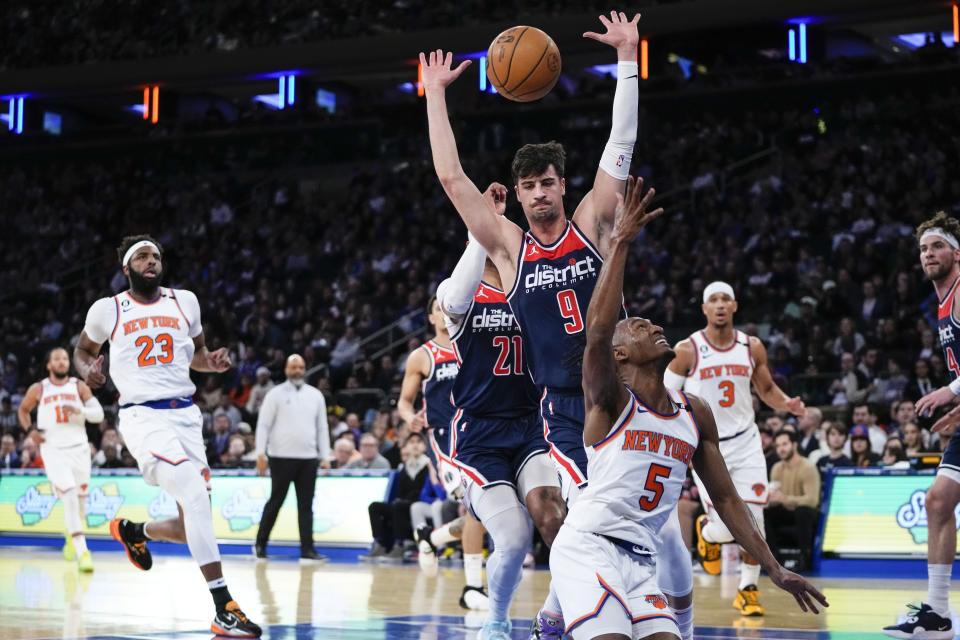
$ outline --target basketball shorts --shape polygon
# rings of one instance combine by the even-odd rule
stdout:
[[[576,640],[593,638],[605,634],[621,634],[631,638],[642,638],[657,633],[670,633],[680,638],[678,626],[665,597],[657,586],[656,560],[654,556],[636,554],[627,550],[628,544],[618,545],[603,536],[578,530],[564,523],[553,545],[550,554],[550,568],[553,586],[559,599],[567,627],[566,632]]]
[[[956,482],[960,483],[960,429],[951,436],[943,455],[942,459],[937,471],[938,475],[945,475]]]
[[[768,501],[768,479],[766,462],[758,429],[753,429],[734,438],[720,442],[720,450],[738,494],[745,503],[758,505],[766,505]],[[706,511],[712,508],[712,503],[706,490],[698,475],[694,472],[693,476]]]
[[[525,417],[505,419],[474,418],[459,410],[452,421],[451,440],[452,459],[465,477],[464,481],[485,489],[502,483],[517,487],[520,474],[527,463],[536,455],[546,453],[547,445],[544,440],[539,416],[534,412]]]
[[[429,453],[434,460],[435,465],[441,459],[450,457],[450,426],[443,427],[430,427],[427,431],[427,436],[429,447]]]
[[[569,484],[583,488],[587,483],[587,458],[583,441],[583,433],[585,417],[585,402],[582,393],[562,393],[546,388],[541,399],[541,414],[543,422],[543,435],[550,447],[550,455],[557,467],[561,477],[562,490],[565,497],[570,495]]]
[[[46,443],[40,445],[40,451],[42,456],[47,477],[57,493],[61,494],[74,488],[78,489],[80,495],[85,495],[88,489],[91,475],[91,457],[90,446],[86,441],[72,446],[62,447]]]
[[[160,464],[180,465],[185,464],[193,466],[206,480],[208,491],[210,474],[202,434],[202,415],[197,405],[174,409],[158,409],[138,405],[119,409],[119,430],[126,445],[137,462],[145,481],[151,485],[157,486],[156,470]]]

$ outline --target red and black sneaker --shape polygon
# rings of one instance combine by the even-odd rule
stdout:
[[[249,638],[259,638],[262,634],[262,628],[250,621],[235,601],[231,600],[226,606],[224,610],[218,612],[213,621],[210,628],[213,633],[220,637]]]
[[[152,556],[146,545],[146,539],[141,533],[138,537],[133,531],[135,524],[125,519],[114,519],[109,526],[111,536],[123,545],[129,560],[137,568],[145,571],[152,568]]]

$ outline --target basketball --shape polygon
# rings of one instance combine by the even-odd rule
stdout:
[[[516,26],[504,31],[495,38],[488,50],[487,77],[500,94],[509,99],[518,102],[530,102],[538,100],[547,94],[555,85],[561,73],[561,59],[559,51],[551,37],[541,30],[534,27],[524,26]]]

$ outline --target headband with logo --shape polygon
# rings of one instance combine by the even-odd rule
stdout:
[[[152,242],[148,240],[142,240],[131,246],[126,252],[123,258],[122,265],[126,266],[137,251],[142,248],[147,247],[152,247],[159,255],[160,251],[159,248]]]

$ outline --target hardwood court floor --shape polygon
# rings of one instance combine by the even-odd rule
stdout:
[[[457,602],[462,586],[462,569],[441,569],[437,576],[426,576],[415,566],[348,564],[300,565],[290,560],[258,561],[227,555],[224,568],[232,593],[249,615],[266,629],[264,637],[303,640],[316,638],[426,640],[474,638],[483,615],[465,617]],[[212,601],[194,563],[185,556],[157,556],[151,572],[136,571],[120,551],[95,553],[96,573],[83,575],[52,550],[20,547],[0,547],[0,640],[55,638],[211,638]],[[730,607],[736,587],[736,578],[697,575],[696,580],[696,638],[773,638],[803,640],[881,638],[877,628],[894,620],[906,601],[919,599],[926,591],[923,581],[818,580],[833,606],[822,616],[805,615],[764,578],[760,588],[769,615],[762,619],[743,619]],[[549,577],[546,571],[526,571],[512,610],[515,640],[526,639],[528,621],[542,603]]]

